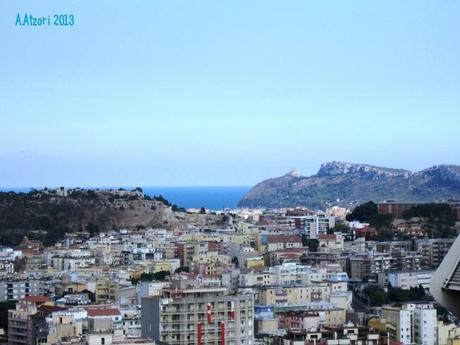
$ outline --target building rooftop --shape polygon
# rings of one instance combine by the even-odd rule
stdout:
[[[22,301],[26,302],[35,303],[42,303],[51,302],[51,301],[48,297],[39,295],[34,295],[36,296],[28,296],[22,299]]]
[[[100,308],[96,309],[97,308],[93,309],[87,309],[87,313],[89,317],[104,316],[116,316],[121,315],[119,309],[115,308],[110,308],[104,309]]]

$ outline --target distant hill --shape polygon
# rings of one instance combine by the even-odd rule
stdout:
[[[385,168],[364,164],[358,164],[339,162],[334,161],[322,164],[317,174],[307,177],[300,175],[297,171],[293,171],[283,176],[264,180],[253,187],[239,202],[239,207],[260,207],[275,208],[300,206],[323,209],[333,205],[337,205],[350,207],[371,200],[377,202],[390,199],[402,202],[425,202],[452,199],[460,199],[460,166],[454,165],[438,165],[416,172],[400,169]]]
[[[201,226],[216,224],[222,224],[222,217],[211,214],[189,214],[161,197],[152,198],[143,194],[142,189],[126,190],[121,189],[115,190],[67,189],[66,188],[35,190],[28,193],[0,192],[0,245],[13,245],[18,244],[24,235],[34,238],[41,239],[50,244],[61,238],[65,232],[73,232],[88,231],[92,233],[114,229],[152,227],[171,229],[183,226],[189,223]]]

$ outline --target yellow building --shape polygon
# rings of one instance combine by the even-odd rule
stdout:
[[[265,264],[264,259],[261,255],[260,257],[246,258],[245,263],[246,268],[250,269],[255,268],[265,267]]]
[[[171,262],[165,261],[154,261],[152,267],[152,272],[154,273],[162,271],[167,271],[173,273],[174,271]]]
[[[259,303],[262,304],[274,305],[277,304],[298,304],[307,303],[311,302],[311,294],[312,288],[310,287],[300,286],[298,287],[290,287],[286,288],[280,287],[270,287],[261,289],[259,293]]]
[[[204,267],[205,271],[207,275],[221,274],[231,263],[231,257],[226,255],[220,255],[215,252],[209,252],[204,255],[194,257],[192,261],[192,265],[191,266],[193,271],[198,272]]]
[[[371,317],[368,321],[368,326],[372,328],[382,332],[386,332],[387,330],[386,321],[387,320],[376,317],[372,318]]]
[[[103,280],[98,280],[96,283],[95,295],[96,303],[99,304],[110,303],[116,300],[118,296],[118,291],[119,287],[118,284],[114,282],[109,279],[101,279]]]
[[[445,323],[442,321],[438,321],[438,345],[449,345],[458,343],[460,345],[460,327],[455,325],[454,323]]]

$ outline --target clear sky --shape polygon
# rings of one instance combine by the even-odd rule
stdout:
[[[460,1],[305,1],[260,1],[242,0],[220,1],[163,0],[149,1],[0,1],[0,186],[98,186],[251,185],[265,178],[280,175],[295,167],[305,175],[314,174],[323,161],[338,160],[417,170],[441,163],[460,164]],[[15,23],[17,13],[44,16],[62,13],[75,15],[76,25],[72,27],[17,27]]]

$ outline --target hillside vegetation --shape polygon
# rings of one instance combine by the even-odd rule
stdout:
[[[450,165],[440,165],[416,172],[400,169],[393,169],[362,164],[357,164],[338,162],[323,163],[317,174],[309,177],[302,176],[296,172],[292,172],[280,177],[268,179],[255,185],[239,202],[239,207],[264,207],[271,208],[294,207],[300,206],[323,209],[335,205],[352,207],[370,200],[377,202],[392,199],[402,202],[429,202],[452,199],[460,199],[460,166]]]
[[[136,189],[131,191],[121,190],[109,190],[61,189],[49,190],[45,189],[40,191],[34,190],[28,193],[0,192],[0,244],[7,245],[18,245],[25,234],[30,238],[42,239],[48,245],[63,237],[66,232],[75,232],[86,231],[93,235],[98,232],[114,229],[127,228],[159,227],[170,229],[190,223],[204,226],[210,224],[218,224],[222,223],[222,218],[212,214],[189,214],[183,209],[171,204],[161,196],[153,198],[144,195],[141,189]]]

